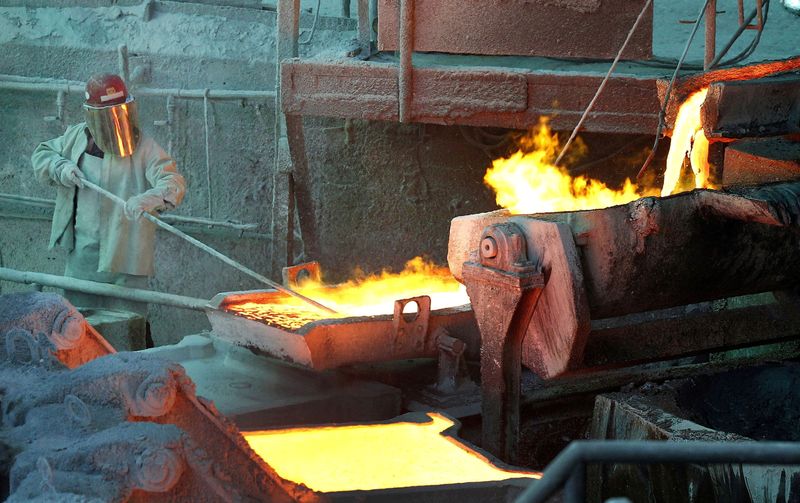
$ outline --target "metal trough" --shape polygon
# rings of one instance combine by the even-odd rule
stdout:
[[[206,312],[215,335],[229,342],[265,353],[269,356],[317,370],[325,370],[353,364],[379,362],[413,358],[434,357],[438,354],[438,338],[445,333],[464,342],[467,348],[467,356],[478,356],[480,336],[470,305],[430,310],[430,297],[424,296],[395,301],[394,314],[386,315],[325,319],[309,322],[296,329],[247,318],[230,310],[230,306],[247,302],[280,304],[288,296],[275,290],[220,293],[211,300]],[[417,313],[404,313],[405,305],[417,303]]]

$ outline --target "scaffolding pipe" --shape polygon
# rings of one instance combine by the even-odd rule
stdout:
[[[166,305],[186,309],[202,311],[210,304],[208,300],[177,295],[147,290],[130,288],[121,286],[62,276],[28,271],[21,271],[0,266],[0,280],[33,285],[41,285],[97,295],[101,295],[139,302]]]

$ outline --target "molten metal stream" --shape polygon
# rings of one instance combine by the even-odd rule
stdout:
[[[420,256],[408,261],[404,270],[399,273],[383,272],[377,275],[368,276],[357,272],[356,278],[345,283],[331,287],[315,281],[306,281],[296,289],[299,293],[315,299],[337,311],[337,315],[322,312],[291,297],[280,298],[270,303],[248,302],[224,306],[229,310],[251,319],[262,321],[289,329],[296,329],[310,322],[325,319],[355,316],[367,316],[393,314],[395,300],[427,295],[431,297],[431,309],[461,306],[470,303],[464,287],[454,279],[447,268],[437,266],[424,260]],[[410,303],[408,312],[413,312],[416,306]]]
[[[282,478],[306,485],[317,492],[335,492],[497,481],[515,478],[540,478],[540,473],[500,469],[484,456],[442,432],[454,425],[453,421],[439,414],[429,413],[430,421],[425,423],[401,422],[381,424],[336,426],[248,432],[242,433],[250,445]]]

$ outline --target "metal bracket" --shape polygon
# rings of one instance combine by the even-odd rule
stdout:
[[[515,462],[519,435],[519,415],[522,356],[522,342],[545,284],[544,275],[540,267],[528,259],[526,240],[519,226],[511,223],[502,223],[489,226],[483,231],[476,260],[464,263],[463,276],[481,334],[482,442],[483,448],[509,462]]]
[[[464,379],[466,364],[463,355],[467,345],[462,341],[451,336],[446,328],[442,327],[436,331],[435,337],[437,346],[439,351],[438,356],[438,369],[436,389],[440,394],[453,394],[459,389]]]
[[[406,348],[420,351],[427,347],[427,340],[431,306],[431,300],[429,296],[420,296],[406,299],[396,300],[394,305],[393,326],[393,345],[397,353]],[[417,313],[404,313],[406,306],[412,303],[417,303]]]
[[[317,282],[321,282],[321,268],[319,262],[315,261],[308,262],[282,268],[282,282],[286,287],[295,288],[300,285],[297,283],[309,280]]]

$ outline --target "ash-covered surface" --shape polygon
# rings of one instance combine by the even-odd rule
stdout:
[[[256,496],[278,501],[290,501],[289,491],[301,497],[305,490],[280,480],[271,468],[251,451],[235,427],[217,412],[213,404],[195,396],[194,385],[180,365],[147,353],[118,353],[97,357],[73,369],[62,363],[63,351],[58,351],[51,332],[38,331],[35,337],[24,327],[46,330],[53,312],[75,309],[54,294],[33,294],[0,296],[0,408],[0,496],[11,502],[34,501],[126,501],[135,497],[172,501],[218,501],[222,499],[246,500]],[[86,338],[76,344],[92,342]]]

